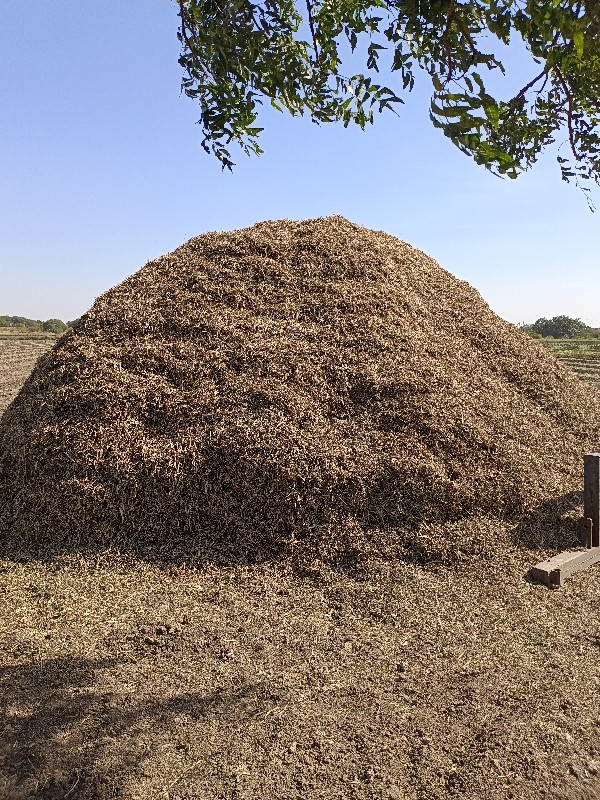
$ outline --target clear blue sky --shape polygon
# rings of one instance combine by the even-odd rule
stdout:
[[[38,318],[76,318],[91,305],[95,297],[151,260],[201,232],[242,228],[264,219],[316,217],[338,213],[364,226],[388,231],[429,253],[446,269],[473,284],[496,312],[514,323],[564,313],[600,327],[600,211],[591,215],[580,191],[563,183],[552,156],[515,182],[501,181],[475,165],[429,124],[427,116],[427,85],[400,110],[401,118],[383,115],[365,132],[295,120],[271,110],[265,115],[264,156],[250,159],[240,155],[234,174],[223,173],[216,161],[202,152],[195,105],[180,94],[176,9],[171,0],[29,0],[3,0],[0,38],[0,313]]]

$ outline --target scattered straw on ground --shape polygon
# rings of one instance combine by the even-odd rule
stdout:
[[[598,444],[598,395],[488,309],[476,293],[410,246],[336,218],[302,223],[267,223],[239,233],[202,236],[145,268],[99,300],[80,325],[43,358],[1,423],[3,521],[0,558],[0,669],[0,797],[90,800],[305,800],[590,800],[600,798],[600,618],[600,567],[576,574],[556,593],[528,583],[523,576],[541,553],[572,543],[581,506],[581,452]]]
[[[345,573],[322,572],[319,577],[302,577],[284,564],[173,570],[115,558],[63,557],[50,563],[0,561],[0,589],[5,599],[0,638],[1,687],[0,794],[3,798],[168,800],[373,800],[507,800],[589,800],[600,797],[599,626],[600,574],[597,568],[573,576],[564,589],[554,593],[523,581],[527,557],[512,555],[483,570],[482,565],[438,570],[391,562],[359,582]]]

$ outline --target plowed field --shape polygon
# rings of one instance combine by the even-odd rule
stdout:
[[[14,398],[30,373],[38,358],[52,346],[55,340],[50,338],[20,338],[13,336],[0,339],[0,414]]]
[[[583,380],[595,386],[600,387],[600,354],[583,356],[574,354],[572,355],[559,356],[560,360],[571,369]]]

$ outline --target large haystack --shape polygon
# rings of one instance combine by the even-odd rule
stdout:
[[[153,262],[99,298],[80,323],[43,357],[0,424],[0,507],[2,531],[41,543],[59,539],[79,546],[108,541],[168,546],[179,534],[190,534],[200,551],[224,544],[249,549],[370,537],[425,522],[455,520],[467,515],[511,517],[580,487],[581,453],[600,442],[600,395],[574,377],[537,344],[492,313],[473,288],[450,275],[420,251],[387,234],[364,229],[340,217],[303,221],[266,222],[241,231],[201,235]]]

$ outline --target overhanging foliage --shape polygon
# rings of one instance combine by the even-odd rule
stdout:
[[[428,73],[433,84],[430,119],[457,147],[494,173],[512,178],[532,166],[547,145],[565,142],[558,155],[563,180],[575,180],[580,187],[600,182],[600,13],[596,0],[544,0],[537,2],[518,0],[443,0],[436,2],[366,0],[269,0],[178,0],[184,92],[200,104],[204,148],[230,169],[233,165],[230,147],[234,143],[247,153],[259,153],[258,107],[264,100],[294,115],[307,114],[316,122],[356,123],[363,129],[380,112],[404,102],[397,91],[377,81],[381,54],[387,50],[404,91],[411,91],[420,72]],[[521,38],[531,56],[532,78],[513,97],[501,99],[489,91],[489,71],[505,69],[496,51],[513,38]],[[344,44],[365,57],[365,72],[346,76],[341,64]]]

